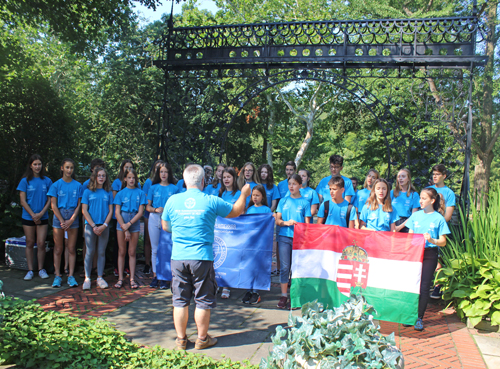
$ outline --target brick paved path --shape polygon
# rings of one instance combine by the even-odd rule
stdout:
[[[468,329],[458,318],[451,309],[441,312],[443,306],[430,302],[424,321],[426,329],[422,332],[416,332],[413,327],[407,328],[395,323],[380,322],[382,334],[389,334],[394,332],[397,346],[403,351],[406,369],[421,368],[467,368],[480,369],[486,367],[479,351]],[[156,291],[148,287],[149,279],[141,278],[140,272],[136,279],[141,286],[138,290],[131,290],[127,282],[120,290],[113,288],[102,290],[96,288],[93,280],[91,292],[83,292],[81,288],[68,289],[37,300],[47,310],[54,310],[87,319],[104,315]],[[117,280],[114,276],[106,277],[110,287]],[[285,322],[287,313],[283,312],[283,322]]]

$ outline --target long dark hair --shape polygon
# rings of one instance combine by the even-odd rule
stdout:
[[[271,190],[273,188],[274,182],[273,172],[272,167],[268,164],[262,164],[258,169],[258,176],[261,183],[267,187],[267,189]],[[268,173],[268,177],[264,181],[261,176],[261,172],[263,168],[266,168]]]
[[[90,177],[90,180],[88,185],[88,189],[95,192],[97,189],[97,178],[98,174],[100,171],[104,171],[106,175],[106,179],[104,183],[102,188],[107,192],[111,191],[111,186],[109,176],[106,170],[102,167],[96,166],[98,167],[94,167],[94,169]]]
[[[28,182],[34,178],[34,174],[32,169],[31,168],[32,163],[36,160],[40,160],[42,164],[42,167],[39,175],[42,180],[46,175],[45,170],[41,156],[37,154],[33,154],[29,159],[26,171],[23,177],[25,177],[27,181]]]
[[[233,179],[232,191],[231,194],[232,196],[236,195],[237,191],[239,191],[238,181],[238,177],[235,170],[231,167],[228,167],[223,170],[222,179],[225,172],[231,175]],[[223,193],[228,190],[224,184],[223,180],[221,180],[221,186],[219,192],[219,197],[222,197]]]
[[[62,167],[64,167],[64,164],[68,162],[72,163],[74,168],[73,172],[72,173],[71,178],[75,180],[76,179],[75,174],[76,169],[76,165],[74,161],[75,160],[69,159],[71,158],[66,158],[62,161],[61,166]],[[62,169],[61,172],[61,177],[63,177],[64,173]]]
[[[117,177],[122,183],[124,178],[125,177],[124,168],[125,164],[129,163],[133,165],[132,166],[134,169],[134,165],[133,162],[129,159],[124,159],[120,165],[120,168],[119,173]],[[123,186],[122,187],[123,189]]]
[[[127,187],[127,182],[126,184],[125,178],[127,177],[128,173],[132,173],[134,175],[135,179],[135,188],[138,188],[139,186],[138,176],[137,173],[134,168],[132,168],[124,172],[122,183],[122,187],[120,188],[125,189],[123,188]]]
[[[168,175],[167,180],[169,184],[173,184],[176,185],[177,181],[174,176],[172,168],[170,164],[163,162],[161,162],[156,166],[155,173],[152,183],[153,185],[157,184],[161,182],[160,173],[161,168],[163,167],[167,169],[168,173]]]
[[[433,204],[433,209],[438,212],[442,215],[444,216],[445,212],[445,203],[444,199],[434,188],[430,187],[426,188],[425,188],[420,192],[425,192],[431,199],[435,200]]]
[[[267,195],[265,189],[263,185],[259,184],[260,185],[256,185],[252,190],[252,194],[253,194],[253,191],[259,191],[262,195],[262,205],[268,206],[267,197]],[[247,209],[254,205],[254,203],[252,199],[252,195],[251,194],[250,196],[250,200]]]

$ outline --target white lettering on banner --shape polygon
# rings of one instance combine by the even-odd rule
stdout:
[[[226,244],[224,240],[216,236],[214,238],[213,248],[214,258],[214,269],[216,269],[220,267],[224,262],[227,256],[227,248]]]
[[[236,229],[236,224],[224,224],[216,223],[215,226],[215,228],[224,229]]]

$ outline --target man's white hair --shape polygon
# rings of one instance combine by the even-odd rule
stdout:
[[[185,182],[186,186],[191,186],[189,187],[195,186],[201,189],[202,189],[202,180],[204,179],[205,173],[204,169],[200,165],[194,164],[193,164],[186,167],[183,173],[183,178]]]

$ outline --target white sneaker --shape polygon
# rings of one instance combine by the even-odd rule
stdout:
[[[84,281],[82,289],[85,290],[90,290],[91,288],[91,280],[86,278]]]
[[[43,279],[45,279],[49,278],[49,276],[45,269],[41,269],[39,272],[39,277]]]
[[[28,272],[24,278],[24,280],[29,281],[27,280],[32,280],[34,275],[33,271],[28,271]]]

